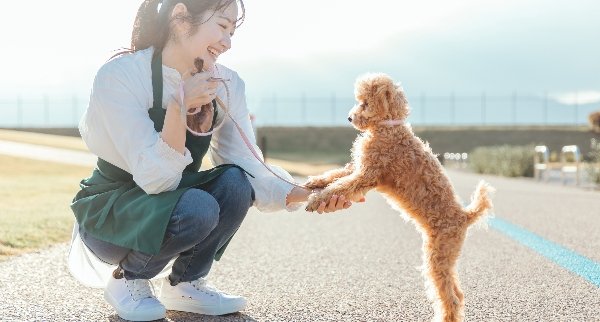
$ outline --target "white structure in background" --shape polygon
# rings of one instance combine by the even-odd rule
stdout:
[[[447,152],[443,154],[444,161],[444,165],[447,166],[451,166],[457,168],[466,168],[467,164],[468,157],[468,153],[451,153]]]
[[[550,155],[548,147],[543,145],[541,146],[535,146],[534,163],[534,178],[537,180],[541,180],[548,181],[549,177],[549,157]]]
[[[580,169],[581,155],[578,146],[574,145],[567,146],[563,146],[561,152],[561,177],[564,185],[567,181],[567,175],[571,173],[575,175],[576,185],[580,185]]]

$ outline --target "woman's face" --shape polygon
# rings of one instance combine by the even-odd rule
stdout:
[[[185,34],[179,38],[182,51],[182,58],[185,59],[185,63],[190,65],[190,69],[193,68],[194,59],[198,57],[204,60],[204,69],[207,71],[212,71],[219,56],[231,48],[231,38],[235,30],[235,26],[238,10],[236,1],[234,1],[224,10],[215,12],[211,11],[207,12],[202,19],[203,23],[198,26],[196,32],[192,35]],[[191,26],[187,23],[188,31]]]

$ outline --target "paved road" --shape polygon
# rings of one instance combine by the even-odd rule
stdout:
[[[412,225],[406,222],[376,193],[369,193],[367,202],[338,213],[326,215],[307,214],[303,212],[262,214],[252,210],[221,261],[216,264],[208,279],[221,289],[246,296],[250,304],[244,312],[217,318],[173,312],[168,313],[168,321],[429,321],[433,313],[425,296],[422,277],[416,267],[421,264],[421,239]],[[565,264],[524,245],[524,241],[492,227],[488,229],[472,229],[459,262],[459,272],[466,298],[466,321],[600,321],[600,285],[581,275],[586,270],[596,275],[593,265],[600,263],[600,193],[554,184],[537,183],[531,180],[483,177],[499,190],[494,197],[496,217],[515,225],[541,237],[553,247],[563,247],[588,259],[588,266],[576,266],[574,272],[565,268]],[[68,245],[58,245],[42,252],[21,256],[0,264],[0,321],[121,321],[102,299],[101,290],[80,287],[70,276],[63,262]],[[460,196],[466,201],[481,176],[450,170],[451,178]]]

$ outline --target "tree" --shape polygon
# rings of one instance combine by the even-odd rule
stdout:
[[[588,118],[589,124],[592,130],[593,131],[599,133],[600,133],[600,111],[596,111],[589,114]]]

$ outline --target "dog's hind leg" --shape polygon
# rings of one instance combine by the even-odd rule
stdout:
[[[424,242],[424,273],[430,297],[434,302],[434,308],[435,314],[434,321],[453,322],[464,320],[464,296],[459,284],[455,267],[464,239],[464,232],[458,232],[450,233],[446,231],[443,233],[430,236]]]

